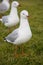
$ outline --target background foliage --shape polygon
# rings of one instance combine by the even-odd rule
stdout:
[[[17,0],[19,3],[20,1],[21,7],[18,8],[18,10],[19,14],[21,10],[25,9],[29,12],[30,18],[29,16],[29,21],[33,36],[32,36],[31,40],[24,44],[20,45],[17,46],[6,42],[4,42],[3,37],[4,37],[8,34],[9,34],[8,28],[6,28],[0,21],[0,65],[43,65],[43,0]],[[0,14],[0,17],[2,17],[2,15],[6,15],[9,14],[10,10],[5,13],[3,14]],[[19,25],[16,26],[11,28],[10,32],[12,32],[12,30],[13,30],[19,26]],[[14,0],[10,0],[10,4],[12,1]],[[22,53],[22,49],[24,53],[23,55]],[[18,48],[17,49],[17,47],[18,47]]]

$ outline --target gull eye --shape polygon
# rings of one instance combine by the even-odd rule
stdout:
[[[24,12],[23,15],[25,15]]]
[[[17,4],[15,3],[14,3],[15,5]]]

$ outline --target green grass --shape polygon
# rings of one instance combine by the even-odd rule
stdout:
[[[19,12],[24,9],[25,9],[29,12],[30,18],[29,16],[29,21],[33,36],[32,36],[31,40],[24,44],[20,45],[17,46],[6,42],[4,42],[3,37],[7,36],[9,32],[7,28],[0,22],[0,65],[43,65],[43,0],[16,0],[20,2],[22,6],[18,8],[18,12]],[[13,29],[14,31],[14,26],[13,28],[12,26],[10,33],[11,32],[12,32]],[[5,15],[9,14],[9,11],[5,13]],[[23,55],[22,53],[22,48],[24,53]],[[2,16],[0,13],[0,18]],[[19,27],[17,26],[15,27],[15,28]],[[18,46],[18,50],[17,48]],[[13,0],[11,0],[11,1],[12,1]]]

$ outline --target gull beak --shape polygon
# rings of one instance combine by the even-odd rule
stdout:
[[[20,7],[21,7],[20,3],[19,6]]]
[[[29,18],[29,16],[26,17]]]

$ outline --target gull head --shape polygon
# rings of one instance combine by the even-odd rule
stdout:
[[[15,1],[12,2],[12,7],[18,7],[20,5],[19,2]]]
[[[29,16],[29,14],[27,10],[23,10],[22,12],[21,10],[20,16],[24,18],[30,17]]]

